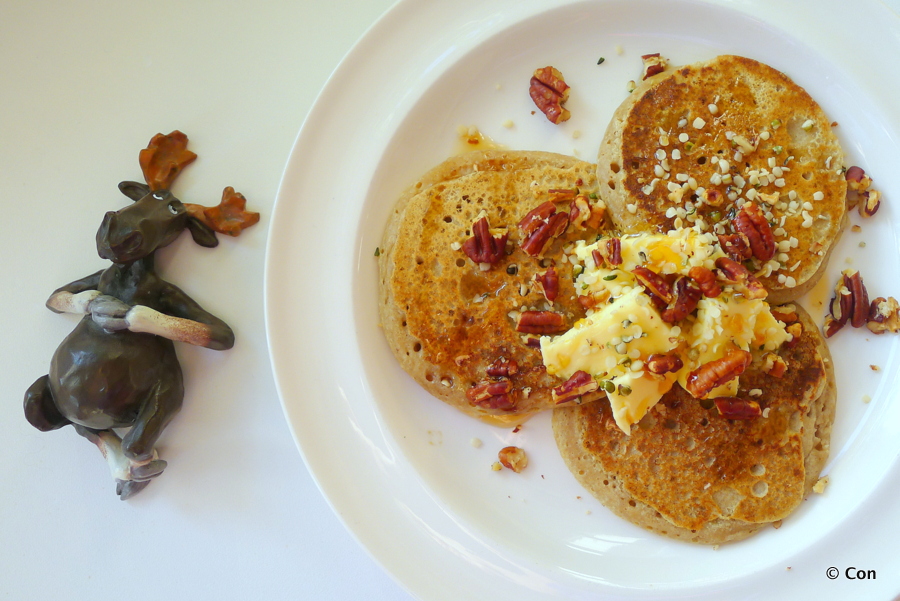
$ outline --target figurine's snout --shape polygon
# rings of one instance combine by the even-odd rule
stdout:
[[[97,233],[97,244],[98,252],[102,258],[117,262],[129,261],[135,258],[135,254],[142,246],[144,239],[141,232],[122,223],[117,212],[107,212]]]

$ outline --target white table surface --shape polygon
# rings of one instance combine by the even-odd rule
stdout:
[[[0,301],[4,318],[0,331],[0,476],[0,599],[128,599],[407,600],[412,599],[354,540],[322,497],[294,445],[276,393],[267,352],[263,310],[263,271],[266,237],[281,173],[299,128],[330,73],[365,30],[392,4],[392,0],[304,0],[253,3],[157,0],[153,2],[0,0],[0,203],[5,217],[0,235]],[[154,133],[185,131],[199,159],[181,174],[173,190],[184,201],[216,205],[225,186],[236,187],[263,219],[237,239],[222,238],[218,249],[201,249],[185,235],[158,255],[159,272],[235,329],[237,345],[225,353],[178,344],[186,381],[185,405],[157,446],[169,465],[165,473],[132,501],[121,502],[100,452],[69,428],[42,434],[25,422],[22,397],[33,381],[47,372],[54,349],[77,323],[77,316],[52,314],[43,304],[54,289],[108,265],[96,253],[94,235],[104,213],[127,204],[115,187],[120,180],[142,178],[136,157]],[[871,544],[887,550],[897,546],[889,531],[873,537]],[[854,556],[832,551],[827,560],[850,566]],[[897,492],[896,474],[879,493]]]
[[[0,331],[0,441],[0,599],[267,599],[411,599],[347,533],[311,479],[292,440],[275,389],[267,353],[263,311],[263,271],[266,234],[283,167],[304,118],[330,73],[357,39],[388,8],[392,0],[356,0],[257,2],[154,2],[7,0],[0,2],[0,206],[5,217],[0,235],[0,301],[4,318]],[[97,256],[93,237],[104,213],[127,204],[115,186],[123,179],[141,179],[137,153],[156,132],[185,131],[198,158],[177,180],[173,191],[185,201],[217,205],[223,186],[234,186],[262,216],[261,223],[214,249],[199,248],[186,234],[158,255],[159,272],[233,327],[238,341],[232,351],[220,352],[178,344],[187,388],[184,409],[164,433],[158,448],[169,464],[165,473],[131,501],[121,502],[100,452],[68,427],[44,434],[28,425],[21,410],[24,391],[47,370],[54,350],[77,322],[77,316],[52,314],[43,304],[54,289],[109,265]]]

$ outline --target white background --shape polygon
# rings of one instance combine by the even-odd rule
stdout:
[[[125,596],[136,599],[411,599],[354,541],[327,504],[300,459],[286,425],[271,376],[263,322],[263,260],[269,220],[281,173],[298,129],[327,77],[351,46],[391,3],[385,0],[257,3],[217,2],[32,2],[0,0],[0,204],[6,217],[1,235],[0,298],[5,319],[0,327],[0,439],[5,444],[0,454],[0,599],[101,599]],[[136,155],[153,134],[175,129],[186,132],[199,159],[177,180],[173,191],[185,201],[215,205],[224,186],[235,186],[263,216],[261,222],[237,239],[222,239],[218,249],[201,249],[185,235],[158,256],[161,273],[235,328],[236,348],[224,353],[178,345],[188,387],[184,409],[163,437],[158,450],[170,463],[164,475],[132,501],[120,502],[100,453],[68,428],[44,435],[29,426],[21,413],[25,388],[47,371],[53,351],[78,318],[51,314],[42,304],[55,288],[106,266],[94,249],[94,234],[103,214],[127,203],[115,187],[120,180],[141,178]],[[841,599],[867,589],[837,582]],[[851,540],[855,532],[844,526],[833,537]],[[898,489],[896,473],[880,489]],[[872,545],[897,543],[876,535]],[[841,568],[854,558],[836,554]]]
[[[392,3],[388,0],[310,2],[30,1],[0,1],[0,207],[4,216],[0,236],[0,315],[0,567],[0,599],[89,599],[407,599],[411,598],[366,553],[340,523],[308,474],[291,437],[276,394],[266,348],[262,295],[265,242],[282,170],[304,118],[328,76],[356,40]],[[235,348],[224,353],[178,345],[188,389],[184,408],[162,437],[158,450],[170,463],[165,473],[131,501],[120,502],[100,452],[69,428],[43,434],[32,428],[22,416],[22,395],[35,379],[47,372],[53,351],[77,322],[76,316],[52,314],[43,304],[54,289],[108,265],[97,256],[93,237],[104,213],[126,205],[116,186],[120,180],[141,178],[137,154],[156,132],[185,131],[198,158],[173,185],[176,195],[189,202],[217,204],[224,186],[234,186],[262,216],[261,222],[236,239],[222,237],[218,249],[201,249],[185,235],[158,256],[160,272],[235,329]]]

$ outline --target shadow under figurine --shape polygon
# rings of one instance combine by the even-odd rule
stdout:
[[[183,203],[168,191],[177,174],[197,156],[186,149],[187,137],[177,130],[166,136],[158,134],[140,154],[140,163],[147,185],[131,181],[120,182],[119,189],[135,203],[116,212],[107,212],[96,235],[98,253],[114,265],[57,289],[45,303],[53,312],[86,314],[59,346],[52,359],[49,373],[37,379],[25,394],[24,407],[27,420],[40,431],[51,431],[72,423],[76,431],[96,445],[107,460],[123,501],[140,491],[167,466],[153,447],[164,429],[181,407],[184,393],[182,374],[172,341],[180,341],[221,351],[233,347],[234,335],[228,324],[206,311],[179,288],[161,279],[154,271],[154,251],[173,242],[187,228],[196,243],[209,248],[218,245],[216,232],[235,235],[259,220],[259,214],[245,212],[245,197],[226,187],[220,205],[214,208]],[[131,428],[121,439],[114,429]]]

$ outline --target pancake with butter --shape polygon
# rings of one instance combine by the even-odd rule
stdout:
[[[380,315],[385,336],[400,365],[429,393],[466,413],[496,423],[519,423],[524,416],[555,406],[551,389],[562,381],[546,373],[535,335],[519,324],[525,313],[538,322],[545,318],[561,319],[565,329],[585,314],[573,287],[572,266],[562,260],[562,249],[582,237],[594,240],[603,207],[597,203],[595,165],[569,157],[552,153],[492,150],[472,152],[450,159],[431,170],[407,190],[396,205],[386,229],[380,255]],[[552,210],[537,216],[535,224],[566,221],[565,231],[548,239],[544,248],[521,248],[527,237],[519,223],[539,207]],[[552,267],[559,291],[550,302],[543,286]],[[487,252],[496,243],[494,262],[474,261],[468,253]],[[485,218],[490,235],[476,241],[476,224]]]
[[[733,249],[769,291],[771,303],[791,302],[812,288],[820,276],[846,221],[846,183],[843,170],[843,153],[827,116],[807,92],[782,73],[757,61],[737,56],[721,56],[709,61],[666,70],[643,81],[616,111],[608,127],[598,156],[598,179],[613,223],[625,233],[668,230],[687,227],[724,236],[739,248]],[[741,215],[745,204],[757,220]]]
[[[647,529],[666,536],[697,543],[714,544],[743,539],[768,524],[785,519],[813,488],[828,455],[835,400],[834,376],[829,353],[814,323],[800,307],[776,308],[776,314],[792,322],[787,327],[800,334],[776,351],[786,368],[779,378],[770,370],[773,352],[754,348],[752,364],[741,375],[736,397],[756,400],[762,413],[754,419],[726,419],[712,400],[696,400],[680,386],[673,386],[626,436],[614,419],[609,403],[601,401],[587,405],[558,409],[553,416],[553,429],[560,452],[576,479],[615,514]]]

